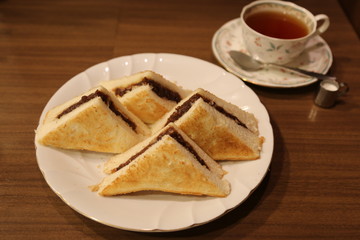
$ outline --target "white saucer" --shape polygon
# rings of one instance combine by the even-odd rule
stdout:
[[[231,50],[241,51],[247,53],[248,52],[244,45],[241,27],[241,22],[239,18],[230,21],[223,25],[214,35],[212,41],[212,49],[214,54],[217,59],[226,69],[239,77],[243,80],[254,84],[268,87],[287,88],[298,87],[308,85],[317,81],[317,78],[308,77],[288,71],[270,67],[268,68],[256,71],[246,71],[236,64],[230,56],[228,52]],[[289,66],[301,68],[307,70],[325,74],[331,66],[333,60],[332,53],[328,45],[320,36],[316,36],[307,43],[307,49],[294,61],[288,64]]]

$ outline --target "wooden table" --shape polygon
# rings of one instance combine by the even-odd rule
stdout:
[[[275,144],[271,170],[255,192],[241,205],[221,218],[202,226],[174,233],[139,233],[116,229],[93,221],[79,214],[66,205],[47,185],[37,165],[34,146],[34,130],[37,126],[40,114],[46,103],[59,87],[76,74],[97,63],[119,56],[148,52],[163,52],[187,55],[218,64],[211,50],[211,39],[216,30],[226,22],[239,16],[242,7],[251,1],[200,1],[194,0],[164,1],[68,0],[57,1],[33,0],[9,0],[0,2],[0,110],[0,233],[1,239],[153,239],[157,238],[224,239],[360,239],[360,233],[360,153],[359,149],[360,135],[360,48],[359,39],[337,1],[333,0],[325,1],[301,0],[295,1],[315,14],[324,13],[331,18],[331,26],[323,36],[331,48],[334,60],[330,73],[350,85],[350,91],[335,107],[328,109],[318,108],[312,103],[317,84],[294,89],[273,89],[247,84],[254,90],[268,110],[274,131]]]

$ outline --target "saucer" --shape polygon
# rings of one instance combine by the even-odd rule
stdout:
[[[286,70],[274,67],[270,67],[255,71],[246,71],[236,64],[229,54],[229,51],[234,50],[243,52],[249,54],[243,42],[243,38],[241,28],[241,21],[239,17],[230,21],[223,25],[214,35],[212,41],[212,49],[215,56],[221,65],[229,71],[239,77],[243,80],[257,85],[278,88],[289,88],[305,86],[313,83],[317,81],[317,78],[309,77]],[[332,53],[327,43],[319,36],[315,36],[307,43],[305,51],[296,59],[286,65],[299,68],[306,70],[325,74],[331,66],[333,60]]]

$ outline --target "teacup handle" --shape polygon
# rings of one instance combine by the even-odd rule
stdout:
[[[338,96],[342,96],[344,95],[350,90],[348,84],[347,84],[343,82],[339,82],[339,89]]]
[[[316,22],[319,23],[319,21],[323,21],[321,25],[318,25],[315,33],[317,34],[321,34],[325,32],[328,28],[330,24],[330,21],[328,16],[324,14],[318,14],[320,15],[316,15],[315,18]]]

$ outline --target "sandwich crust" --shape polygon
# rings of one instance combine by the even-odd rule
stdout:
[[[220,197],[224,197],[228,195],[230,191],[230,186],[227,181],[221,179],[224,173],[221,167],[204,152],[189,138],[182,131],[171,125],[163,131],[172,128],[182,136],[187,143],[191,145],[194,149],[204,161],[207,166],[205,166],[195,159],[195,156],[186,148],[169,134],[166,134],[159,139],[155,138],[156,141],[147,148],[146,146],[154,140],[146,140],[144,144],[140,144],[131,149],[132,153],[140,152],[145,147],[146,150],[125,166],[121,168],[107,177],[99,184],[98,191],[100,195],[108,196],[128,193],[140,191],[161,191],[181,194],[200,195],[204,195]],[[116,156],[110,161],[124,162],[123,156],[131,156],[125,153]]]
[[[115,80],[101,82],[101,85],[114,93],[118,98],[121,103],[144,122],[148,124],[153,124],[167,112],[171,110],[180,100],[187,96],[190,92],[164,78],[163,76],[152,71],[149,70],[141,72]]]
[[[119,97],[120,102],[130,111],[140,118],[144,123],[150,124],[155,122],[174,107],[178,103],[176,102],[161,98],[151,91],[151,87],[149,85],[146,85],[135,88],[132,92],[127,94],[123,97]]]
[[[253,114],[244,111],[234,105],[229,103],[202,89],[198,89],[180,102],[172,111],[163,116],[154,126],[152,131],[156,131],[172,121],[206,152],[215,160],[251,160],[259,158],[262,144],[264,139],[258,135],[257,121]]]
[[[36,131],[36,140],[41,144],[49,146],[67,149],[87,150],[91,151],[115,153],[120,153],[125,151],[136,144],[141,141],[150,134],[149,130],[142,122],[120,105],[117,99],[103,87],[99,87],[56,107],[48,112],[43,122]],[[65,114],[62,114],[64,110],[76,105],[82,98],[82,96],[87,96],[99,90],[107,96],[111,102],[112,107],[124,116],[120,117],[110,109],[101,97],[95,97],[79,105],[71,111]],[[127,120],[132,122],[132,124],[124,120],[125,115]]]
[[[225,118],[217,111],[204,102],[201,98],[193,106],[191,110],[184,114],[176,123],[182,130],[213,158],[216,160],[246,160],[257,159],[259,156],[259,147],[261,143],[261,139],[256,135],[246,128],[240,127],[230,119]]]

